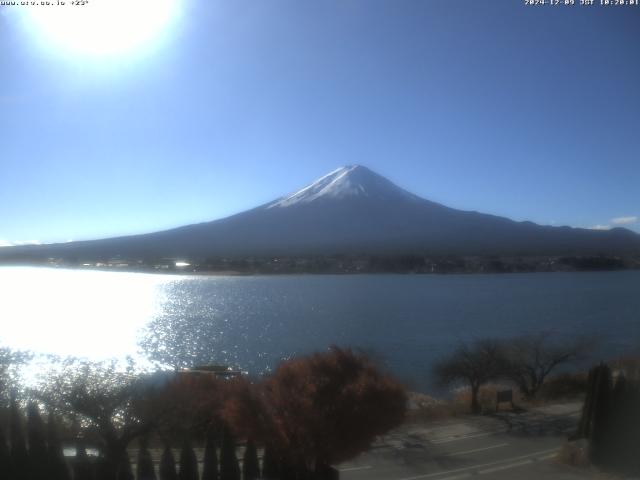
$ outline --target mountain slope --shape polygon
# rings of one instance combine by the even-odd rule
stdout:
[[[640,235],[621,228],[604,231],[559,227],[540,226],[530,222],[516,222],[502,217],[453,209],[421,198],[402,189],[383,177],[362,166],[348,166],[337,169],[301,190],[251,210],[218,220],[149,234],[92,241],[42,246],[0,248],[0,257],[15,256],[27,258],[59,257],[90,261],[118,256],[129,259],[151,259],[161,257],[199,259],[224,256],[297,255],[352,253],[363,254],[412,253],[439,255],[564,255],[597,254],[617,255],[640,254]]]

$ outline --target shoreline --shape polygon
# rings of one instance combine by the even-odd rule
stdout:
[[[535,269],[511,271],[499,271],[495,270],[479,271],[475,270],[463,271],[374,271],[370,270],[352,271],[342,271],[338,270],[332,271],[273,271],[207,270],[189,270],[181,267],[160,269],[156,268],[143,268],[112,266],[104,266],[60,265],[33,263],[0,263],[0,268],[42,268],[52,270],[67,270],[133,273],[156,275],[210,277],[222,276],[227,277],[293,276],[347,276],[370,275],[435,276],[448,276],[495,275],[553,273],[599,273],[629,271],[640,271],[640,266],[633,266],[622,268],[565,269],[557,269],[539,270]]]

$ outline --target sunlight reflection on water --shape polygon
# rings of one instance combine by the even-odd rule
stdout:
[[[139,350],[136,343],[138,330],[159,314],[166,296],[164,287],[175,280],[174,276],[154,275],[144,275],[133,273],[9,267],[0,269],[1,320],[0,344],[7,345],[17,348],[61,355],[73,355],[96,359],[125,356]]]

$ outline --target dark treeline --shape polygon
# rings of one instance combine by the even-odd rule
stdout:
[[[601,256],[559,257],[531,257],[527,256],[509,257],[488,256],[466,257],[450,255],[442,256],[414,255],[410,254],[396,255],[332,255],[226,259],[222,258],[208,259],[193,266],[195,271],[234,271],[244,273],[417,273],[425,274],[432,273],[438,274],[457,273],[513,273],[536,272],[571,271],[614,270],[640,268],[640,259]]]
[[[284,256],[192,259],[162,258],[128,259],[119,257],[95,259],[63,258],[34,259],[29,257],[5,259],[4,264],[61,266],[71,268],[85,268],[116,269],[130,271],[194,272],[199,273],[233,272],[243,274],[299,274],[304,273],[323,274],[387,273],[451,274],[462,273],[516,273],[570,271],[598,271],[640,269],[640,257],[614,257],[605,255],[587,256],[465,256],[448,255],[444,256],[416,255],[412,254],[362,255],[337,254],[332,255]],[[175,266],[178,260],[187,264]]]

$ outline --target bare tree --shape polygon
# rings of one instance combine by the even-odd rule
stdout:
[[[159,416],[158,406],[154,400],[156,387],[152,378],[135,373],[132,363],[124,371],[114,362],[90,362],[72,358],[63,361],[59,369],[49,374],[35,394],[43,402],[60,413],[80,422],[86,428],[95,431],[102,443],[101,447],[105,462],[104,478],[115,479],[118,471],[125,458],[127,445],[135,438],[145,434],[154,427]]]
[[[34,357],[30,352],[14,350],[7,347],[0,347],[0,408],[8,408],[11,391],[17,389],[20,376],[20,368],[29,362]]]
[[[505,360],[504,375],[514,382],[524,396],[529,399],[535,398],[537,393],[553,370],[564,364],[580,359],[593,347],[594,341],[586,338],[581,338],[565,341],[555,337],[549,332],[543,332],[538,334],[520,336],[507,341],[504,348]]]
[[[448,357],[435,364],[433,372],[438,382],[445,387],[460,382],[466,383],[471,388],[471,413],[480,413],[481,409],[478,398],[480,387],[490,381],[500,377],[504,369],[504,362],[503,345],[499,340],[489,339],[476,340],[471,343],[463,343]]]

